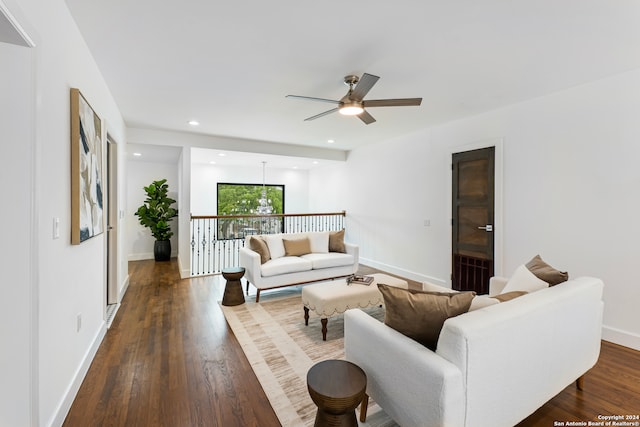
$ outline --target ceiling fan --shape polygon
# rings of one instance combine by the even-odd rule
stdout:
[[[380,77],[366,73],[364,73],[360,79],[357,75],[348,75],[344,77],[344,83],[349,86],[349,90],[347,94],[339,100],[293,95],[288,95],[285,97],[337,104],[337,107],[308,118],[304,121],[314,120],[337,111],[344,115],[356,115],[367,125],[377,121],[364,109],[374,107],[419,106],[423,98],[386,99],[374,100],[363,100],[366,95],[377,82]]]

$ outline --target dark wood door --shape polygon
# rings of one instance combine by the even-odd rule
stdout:
[[[494,172],[495,147],[486,148],[453,154],[452,211],[452,236],[453,242],[452,267],[452,288],[458,290],[472,290],[480,294],[488,293],[489,278],[493,275],[494,261]]]

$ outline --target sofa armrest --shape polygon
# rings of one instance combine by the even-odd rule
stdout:
[[[361,367],[367,375],[367,392],[396,422],[405,427],[418,426],[459,426],[464,425],[465,404],[461,371],[453,364],[415,341],[405,336],[358,309],[346,311],[344,316],[345,332],[344,337],[345,358]]]
[[[254,251],[247,247],[242,247],[239,251],[239,256],[240,266],[245,268],[245,277],[247,281],[255,285],[259,285],[261,276],[261,263],[260,254]]]
[[[359,246],[357,245],[345,242],[345,247],[346,253],[352,255],[354,258],[354,262],[355,268],[357,271],[357,267],[359,263]]]
[[[355,274],[357,272],[359,264],[359,246],[357,245],[345,242],[345,247],[346,253],[352,255],[354,259],[354,262],[352,268],[352,274]]]
[[[491,296],[500,294],[506,285],[508,281],[508,278],[499,276],[494,276],[490,278],[489,283],[489,295],[492,295]]]

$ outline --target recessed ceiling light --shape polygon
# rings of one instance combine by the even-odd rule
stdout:
[[[142,156],[142,154],[138,152],[134,152],[133,155],[134,156],[138,157]]]
[[[327,142],[330,144],[336,143],[335,142],[335,140],[331,139],[330,138]]]
[[[227,155],[224,153],[219,153],[218,156],[223,157]]]
[[[216,164],[216,162],[215,161],[211,161],[208,163],[212,164]]]
[[[293,169],[298,169],[298,166],[293,166]]]
[[[318,163],[320,162],[316,161],[311,162],[315,165],[320,164]]]
[[[198,126],[200,123],[196,120],[190,120],[188,123],[189,125],[194,126]]]

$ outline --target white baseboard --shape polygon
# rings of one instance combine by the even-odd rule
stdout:
[[[620,345],[640,351],[640,335],[634,333],[603,325],[602,332],[602,339]]]
[[[187,268],[183,268],[183,267],[180,255],[177,258],[180,275],[181,279],[183,279],[191,277],[191,270],[187,264]]]
[[[381,270],[403,277],[416,281],[421,282],[427,282],[447,287],[449,281],[417,273],[390,265],[382,263],[372,260],[364,258],[360,258],[360,263],[364,265],[369,266]]]
[[[128,257],[128,261],[134,261],[145,260],[154,259],[154,255],[152,251],[147,253],[141,253],[129,254]]]
[[[66,391],[62,400],[56,411],[54,416],[48,426],[62,426],[84,379],[107,331],[106,322],[102,322],[91,345],[87,351],[82,361],[75,374],[71,383]]]
[[[150,260],[155,258],[154,257],[154,253],[152,252],[149,252],[145,253],[140,253],[128,254],[128,258],[127,256],[128,261]],[[178,254],[172,251],[171,255],[171,259],[178,256]]]
[[[123,299],[125,294],[128,289],[128,288],[130,281],[130,277],[128,274],[124,281],[123,285],[120,292],[118,296],[118,303],[120,303]]]

